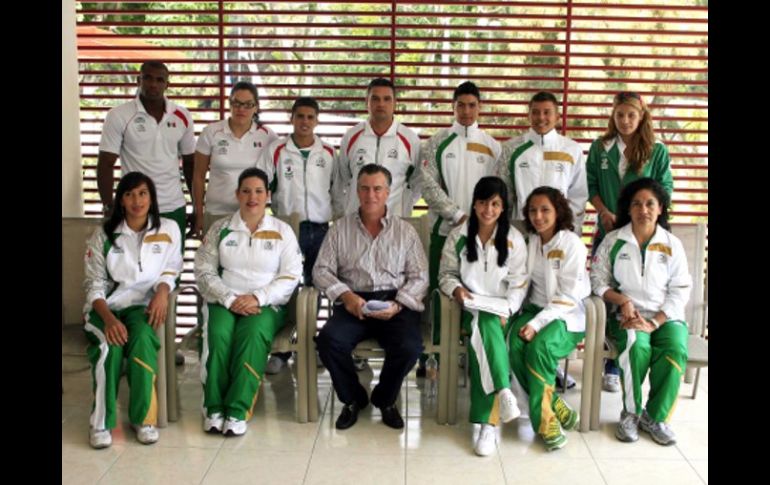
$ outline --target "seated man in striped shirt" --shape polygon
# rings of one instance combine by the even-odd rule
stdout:
[[[369,164],[362,167],[357,176],[357,191],[360,209],[336,221],[326,235],[313,270],[313,282],[334,304],[334,313],[316,338],[320,358],[330,373],[335,391],[345,406],[336,422],[336,429],[347,429],[356,423],[359,410],[367,406],[370,400],[366,390],[359,382],[351,353],[359,342],[368,338],[376,338],[386,354],[379,381],[371,393],[371,404],[381,409],[383,423],[395,429],[403,428],[404,423],[395,404],[403,380],[415,364],[423,348],[420,327],[420,313],[424,308],[422,301],[426,294],[428,285],[427,260],[417,232],[409,223],[388,212],[386,205],[390,193],[391,175],[388,169],[380,165]]]

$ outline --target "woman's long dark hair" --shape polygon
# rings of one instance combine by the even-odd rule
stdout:
[[[487,200],[497,195],[502,199],[503,209],[497,221],[497,229],[494,244],[498,254],[498,266],[502,267],[505,265],[508,255],[508,246],[507,241],[510,223],[507,188],[503,180],[495,176],[486,176],[479,180],[474,188],[473,196],[468,223],[467,243],[466,245],[468,262],[474,262],[478,260],[478,255],[475,240],[478,233],[479,223],[474,207],[476,201],[480,201]]]
[[[151,178],[140,172],[130,172],[122,177],[119,182],[117,187],[113,205],[113,210],[111,216],[103,225],[103,229],[107,236],[110,243],[116,246],[114,231],[125,218],[125,210],[122,204],[122,198],[125,193],[134,189],[143,183],[146,184],[151,198],[151,202],[148,214],[150,225],[149,229],[159,229],[160,225],[160,217],[155,185]]]
[[[665,229],[670,231],[669,218],[668,212],[670,203],[670,199],[668,194],[661,184],[652,178],[645,177],[636,180],[624,187],[619,196],[616,222],[614,228],[617,229],[622,227],[631,222],[630,211],[630,205],[633,198],[640,190],[649,190],[653,193],[661,208],[661,213],[658,217],[657,224]]]

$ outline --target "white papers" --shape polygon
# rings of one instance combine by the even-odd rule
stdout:
[[[506,318],[510,316],[509,305],[507,299],[500,297],[485,296],[471,293],[473,299],[466,299],[462,302],[465,308],[478,310],[502,316]]]

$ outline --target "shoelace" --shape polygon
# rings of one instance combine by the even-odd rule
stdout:
[[[560,397],[556,402],[554,406],[554,410],[556,415],[558,419],[561,423],[568,421],[571,415],[572,411],[564,401]]]
[[[558,418],[550,422],[546,430],[544,437],[546,439],[553,439],[561,435],[562,433],[561,427]]]
[[[627,414],[621,421],[621,427],[625,430],[629,430],[634,429],[637,427],[638,423],[633,414]]]

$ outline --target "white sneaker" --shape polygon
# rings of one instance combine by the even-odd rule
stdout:
[[[614,392],[620,392],[620,382],[619,375],[615,374],[605,374],[603,377],[603,383],[602,387],[604,391],[616,393]]]
[[[145,444],[152,444],[158,441],[159,437],[159,433],[156,427],[152,425],[144,425],[138,426],[132,425],[132,427],[136,432],[137,439],[140,443]]]
[[[110,430],[106,429],[98,429],[90,428],[89,432],[90,440],[90,444],[93,448],[100,449],[109,447],[112,443],[112,439]]]
[[[365,370],[368,365],[368,360],[364,358],[354,358],[354,366],[356,370],[357,371],[361,371]]]
[[[502,422],[507,423],[519,417],[521,413],[518,407],[516,398],[509,388],[504,388],[498,392],[499,404],[499,415]]]
[[[495,426],[488,424],[482,424],[479,434],[474,446],[474,452],[480,456],[487,456],[493,453],[496,448],[496,435],[497,435]]]
[[[214,432],[221,433],[223,429],[224,421],[224,416],[220,413],[213,413],[212,415],[204,417],[203,428],[205,432]]]
[[[265,373],[269,375],[273,375],[279,373],[287,363],[284,359],[277,355],[271,355],[266,366]]]
[[[245,434],[247,430],[247,424],[245,420],[240,420],[232,417],[228,417],[224,424],[222,432],[226,435],[240,436]]]

